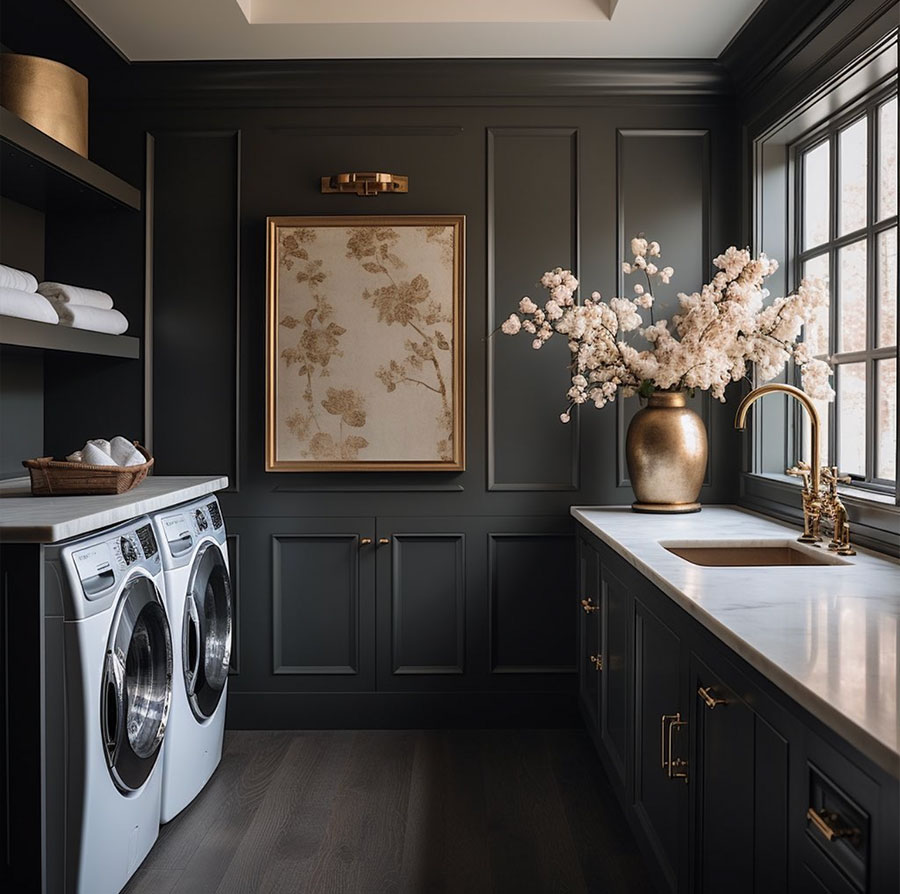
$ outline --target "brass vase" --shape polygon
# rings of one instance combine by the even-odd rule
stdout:
[[[698,499],[705,475],[708,451],[707,433],[701,417],[686,405],[685,392],[654,392],[649,398],[647,406],[637,412],[629,425],[626,440],[626,458],[630,480],[636,499],[632,506],[633,511],[652,513],[684,513],[700,511]]]

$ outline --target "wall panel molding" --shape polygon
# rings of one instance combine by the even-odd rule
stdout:
[[[157,129],[146,134],[148,207],[146,244],[150,252],[145,280],[145,297],[152,320],[145,361],[148,365],[153,417],[150,426],[158,469],[163,473],[195,474],[226,473],[229,478],[228,492],[240,491],[241,451],[240,416],[241,373],[240,227],[241,215],[241,131],[236,129],[180,130]],[[206,391],[202,412],[192,398],[199,387]]]
[[[392,538],[391,633],[391,670],[394,675],[420,674],[464,674],[465,668],[466,636],[465,535],[460,533],[410,534],[395,533]],[[415,579],[416,569],[410,569],[411,578],[407,578],[406,557],[415,551],[416,544],[427,550],[428,565],[418,570],[425,573],[419,580]],[[439,545],[450,547],[449,556],[438,557],[434,548]],[[448,574],[452,575],[446,590],[440,592]],[[436,661],[435,649],[440,651],[445,660]],[[442,567],[437,564],[442,557],[447,564]],[[435,657],[435,661],[428,660],[428,652]],[[427,599],[433,604],[424,605]]]
[[[550,533],[488,533],[488,559],[490,670],[491,674],[576,674],[576,636],[578,628],[576,610],[576,538],[574,534]]]
[[[568,359],[568,348],[561,338],[551,339],[536,357],[526,334],[518,334],[511,345],[497,340],[508,338],[495,330],[516,307],[521,296],[530,292],[537,304],[544,304],[543,288],[534,284],[545,270],[564,263],[577,274],[580,254],[580,149],[578,129],[558,127],[492,128],[487,129],[487,332],[496,334],[487,338],[486,407],[486,445],[489,491],[577,491],[580,479],[580,415],[576,413],[565,428],[557,417],[565,405],[564,380],[554,374]],[[568,475],[562,480],[541,479],[541,472],[563,466],[568,458]],[[503,141],[518,141],[517,150],[507,158],[500,146]],[[545,172],[546,183],[536,184],[530,182],[535,169]],[[509,480],[499,479],[499,468],[515,468]],[[558,235],[561,244],[549,250],[541,244]],[[506,283],[518,282],[522,288],[517,296],[514,286],[498,288],[498,280]],[[563,169],[562,175],[551,186],[549,170]],[[507,234],[502,228],[514,224],[522,229]],[[568,193],[570,205],[567,211],[560,198]],[[501,432],[508,441],[505,452],[500,441]],[[534,269],[524,270],[520,266],[534,262]],[[497,359],[501,353],[507,357],[505,366]],[[559,143],[554,151],[548,148],[553,140]],[[513,158],[523,169],[516,173]]]
[[[675,276],[669,286],[655,286],[654,319],[671,319],[678,306],[676,292],[694,292],[708,279],[711,266],[711,187],[712,169],[710,133],[707,129],[650,129],[619,129],[616,133],[616,181],[617,257],[620,261],[630,259],[630,240],[642,232],[662,243],[662,263],[675,267]],[[697,218],[685,221],[679,215],[684,213],[680,198],[668,199],[657,191],[657,184],[647,177],[647,170],[655,170],[657,166],[646,164],[650,158],[658,161],[661,170],[668,164],[667,177],[690,194],[700,196],[699,209],[686,209]],[[618,398],[616,410],[617,487],[629,487],[625,445],[630,414],[624,400]],[[701,393],[697,409],[706,427],[709,441],[713,445],[711,401],[709,391]],[[625,275],[619,266],[617,274],[618,295],[631,295],[636,278]],[[632,152],[641,151],[643,163],[633,177],[629,177],[628,153],[629,143]],[[678,157],[676,142],[696,142],[696,148]],[[711,485],[712,448],[704,477],[704,486]],[[672,253],[673,244],[666,239],[667,233],[673,238],[676,255]],[[699,253],[691,256],[694,245],[700,245]],[[685,168],[680,171],[672,170],[672,166],[680,164]]]
[[[359,539],[356,534],[291,534],[271,534],[273,673],[277,675],[355,675],[359,673],[359,640],[360,602]],[[285,577],[286,551],[306,545],[308,549],[302,575],[295,567],[296,576]],[[314,651],[320,655],[343,655],[346,661],[297,661],[304,649]],[[288,602],[291,597],[287,590],[291,585],[302,588],[303,603],[298,608]],[[289,635],[296,651],[290,656],[285,654],[285,640]],[[298,626],[289,630],[290,616],[297,613]],[[347,571],[347,577],[343,582],[337,576],[337,571]],[[334,557],[327,556],[325,550],[330,547],[335,549]],[[348,553],[342,554],[340,547],[345,547]]]

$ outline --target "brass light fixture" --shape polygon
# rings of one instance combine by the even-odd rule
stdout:
[[[389,173],[371,172],[347,172],[321,177],[321,190],[322,194],[333,193],[354,193],[359,196],[372,196],[388,193],[408,193],[408,177]]]

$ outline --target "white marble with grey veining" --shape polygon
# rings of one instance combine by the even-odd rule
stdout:
[[[0,481],[0,541],[50,543],[89,533],[158,510],[194,499],[227,487],[228,479],[224,476],[194,476],[190,477],[150,476],[135,488],[121,495],[40,497],[31,496],[29,478],[19,478]]]
[[[743,567],[700,567],[667,551],[661,543],[684,546],[720,541],[742,542],[747,546],[794,542],[798,529],[735,507],[705,506],[700,513],[672,516],[639,514],[622,507],[572,507],[571,514],[739,655],[811,713],[895,777],[900,777],[900,562],[860,548],[854,557],[830,557],[841,563],[816,566]]]

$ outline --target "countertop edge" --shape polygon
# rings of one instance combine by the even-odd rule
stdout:
[[[173,483],[172,490],[166,493],[142,496],[140,484],[134,491],[119,496],[133,495],[133,499],[107,509],[99,509],[66,521],[45,524],[3,525],[0,529],[0,543],[54,543],[104,529],[142,515],[192,500],[228,487],[228,476],[171,476],[174,482],[179,477],[193,482],[182,487]],[[55,497],[34,497],[35,500],[51,500]],[[76,500],[80,499],[75,496],[58,499]]]
[[[749,644],[720,620],[711,615],[668,580],[636,556],[624,545],[585,516],[584,512],[597,511],[604,507],[581,507],[571,506],[570,513],[577,521],[611,548],[690,615],[767,679],[886,772],[900,780],[900,754],[888,745],[799,681],[778,664]],[[737,511],[743,511],[741,507],[727,506]]]

